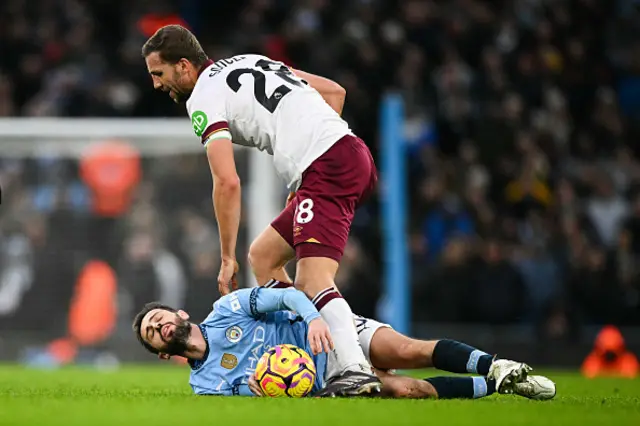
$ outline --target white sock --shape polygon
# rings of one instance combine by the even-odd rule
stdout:
[[[337,364],[336,369],[338,374],[347,371],[371,372],[371,368],[366,358],[360,345],[355,325],[353,314],[349,305],[335,288],[332,287],[324,290],[317,294],[312,301],[329,327],[334,344],[334,353]]]

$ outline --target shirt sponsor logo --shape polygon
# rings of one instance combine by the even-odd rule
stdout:
[[[248,358],[249,364],[245,371],[245,376],[243,379],[243,383],[247,383],[248,378],[255,373],[256,365],[257,367],[258,362],[264,353],[270,349],[269,345],[265,345],[265,334],[266,336],[265,327],[259,326],[255,329],[252,340],[252,345],[250,353]]]
[[[230,370],[236,367],[238,363],[237,357],[235,355],[227,353],[224,353],[221,359],[220,365],[224,368]]]
[[[194,132],[198,138],[202,136],[207,127],[208,121],[207,115],[201,110],[196,110],[192,115],[191,119]]]

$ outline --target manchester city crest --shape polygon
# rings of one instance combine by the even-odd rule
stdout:
[[[241,328],[237,326],[231,326],[233,327],[229,327],[226,331],[226,339],[232,343],[237,343],[242,337],[243,332]]]

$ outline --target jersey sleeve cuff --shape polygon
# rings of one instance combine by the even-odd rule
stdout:
[[[260,289],[263,288],[258,286],[253,289],[250,294],[250,301],[249,299],[250,310],[251,316],[254,318],[259,318],[261,314],[260,313],[257,306],[257,299]]]
[[[201,141],[202,145],[205,146],[211,138],[221,132],[225,132],[228,134],[228,138],[230,139],[229,124],[225,121],[219,121],[208,126],[202,134]]]
[[[227,139],[231,140],[232,138],[230,132],[227,130],[224,130],[213,133],[203,144],[204,148],[206,149],[209,143],[215,140],[220,139]]]
[[[309,314],[305,317],[303,317],[303,319],[307,325],[309,325],[311,321],[321,317],[321,314],[318,312],[314,312]]]

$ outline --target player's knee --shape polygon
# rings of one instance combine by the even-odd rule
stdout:
[[[277,268],[275,260],[270,257],[268,248],[261,244],[260,241],[254,241],[250,246],[248,254],[247,259],[254,273],[267,273],[272,270]]]
[[[254,272],[257,269],[259,260],[259,256],[257,254],[257,250],[255,247],[255,242],[250,245],[250,246],[249,250],[247,254],[247,261]]]
[[[247,256],[247,260],[258,283],[262,285],[272,279],[274,274],[273,272],[277,267],[272,265],[275,263],[268,257],[268,254],[264,253],[259,246],[254,247],[253,243]]]

